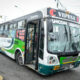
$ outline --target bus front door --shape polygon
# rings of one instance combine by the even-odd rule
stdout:
[[[38,61],[37,62],[38,58],[38,53],[39,49],[38,51],[39,47],[39,30],[40,32],[39,27],[39,20],[38,22],[37,21],[33,22],[29,22],[27,25],[27,31],[26,35],[27,33],[26,38],[27,36],[26,40],[27,38],[26,43],[26,56],[25,54],[26,58],[25,57],[26,61],[25,59],[26,63],[31,64],[29,63],[33,63],[33,61],[36,62],[35,65]]]

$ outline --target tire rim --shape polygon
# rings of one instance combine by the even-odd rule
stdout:
[[[20,65],[23,65],[23,62],[21,54],[18,56],[18,61]]]

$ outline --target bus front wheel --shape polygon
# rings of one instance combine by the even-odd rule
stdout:
[[[16,54],[16,61],[19,65],[23,65],[23,62],[21,53],[18,51]]]

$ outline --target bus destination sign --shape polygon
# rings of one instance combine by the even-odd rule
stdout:
[[[73,14],[68,12],[69,11],[56,10],[57,9],[48,8],[47,13],[49,16],[53,16],[66,19],[73,21],[79,22],[79,17]]]

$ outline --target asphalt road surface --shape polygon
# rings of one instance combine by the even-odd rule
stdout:
[[[5,56],[1,54],[0,55],[0,76],[1,74],[4,78],[4,80],[80,80],[80,67],[79,67],[75,69],[61,72],[48,76],[42,76],[35,72],[35,71],[28,69],[30,68],[20,66],[16,64],[16,62],[6,56]]]

